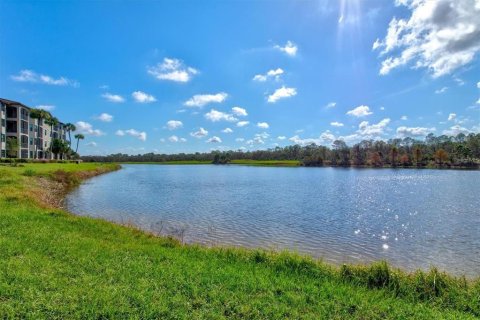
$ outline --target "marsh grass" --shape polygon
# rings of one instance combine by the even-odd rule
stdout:
[[[188,245],[177,239],[147,233],[132,226],[117,225],[98,219],[74,216],[62,210],[40,202],[38,195],[43,192],[35,181],[39,179],[49,179],[67,188],[74,186],[86,177],[116,169],[115,166],[55,164],[26,164],[25,168],[0,168],[0,318],[62,319],[81,318],[112,319],[223,319],[425,319],[473,319],[480,316],[480,281],[452,277],[433,268],[427,272],[408,273],[392,268],[385,261],[365,266],[344,265],[337,267],[295,253]],[[26,169],[35,170],[35,175],[24,175]],[[163,234],[164,224],[157,226],[157,233]]]

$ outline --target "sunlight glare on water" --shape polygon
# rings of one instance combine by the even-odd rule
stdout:
[[[74,213],[104,218],[112,221],[133,223],[144,229],[177,236],[181,233],[185,241],[213,245],[260,247],[279,250],[290,249],[335,263],[349,262],[362,263],[385,259],[396,266],[410,270],[419,268],[426,269],[433,265],[455,274],[478,275],[480,271],[480,216],[479,208],[480,190],[480,171],[388,169],[298,168],[274,168],[235,166],[189,166],[125,165],[122,170],[89,180],[67,196],[67,206]]]

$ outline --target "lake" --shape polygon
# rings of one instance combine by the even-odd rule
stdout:
[[[279,250],[289,249],[334,263],[366,263],[383,259],[395,266],[408,270],[427,269],[432,265],[456,275],[480,276],[480,171],[392,169],[316,168],[298,168],[197,165],[124,165],[122,170],[90,179],[66,197],[66,207],[75,214],[98,217],[117,222],[132,223],[144,229],[183,238],[186,243],[250,247]]]

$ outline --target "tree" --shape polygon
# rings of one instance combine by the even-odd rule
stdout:
[[[440,165],[442,165],[448,158],[448,153],[443,149],[438,149],[435,153],[435,158],[439,164]]]
[[[407,166],[410,165],[410,160],[408,155],[407,154],[404,154],[400,157],[400,161],[403,166]]]
[[[68,123],[64,125],[64,129],[67,131],[69,138],[69,145],[71,149],[72,140],[71,139],[71,132],[72,132],[76,131],[76,127],[75,125],[71,123]]]
[[[363,154],[361,149],[360,144],[356,144],[352,147],[351,152],[351,156],[354,165],[363,165],[364,163],[364,159]]]
[[[54,139],[53,132],[54,126],[56,126],[59,124],[59,120],[55,117],[51,116],[45,119],[45,123],[48,125],[50,125],[50,130],[51,140],[49,148],[51,151],[52,147],[52,144]]]
[[[6,141],[6,151],[7,157],[12,158],[17,158],[18,154],[19,146],[18,139],[15,137],[8,137]]]
[[[30,112],[30,117],[38,120],[37,125],[38,123],[37,130],[37,136],[35,140],[35,153],[34,158],[37,159],[38,157],[37,149],[39,142],[38,144],[38,140],[40,137],[42,128],[40,124],[41,124],[42,120],[47,119],[51,117],[50,113],[44,110],[40,109],[32,109]]]
[[[391,165],[394,167],[396,167],[397,162],[398,150],[396,146],[393,146],[391,149],[391,153],[390,151],[391,157]]]
[[[373,152],[371,156],[371,161],[372,165],[376,167],[380,167],[383,166],[383,163],[381,155],[379,152]]]
[[[68,152],[69,152],[70,148],[67,142],[64,141],[60,139],[54,138],[56,139],[53,139],[50,147],[50,151],[55,155],[55,159],[58,159],[58,155],[61,154],[63,155],[64,154]]]
[[[77,141],[75,153],[78,153],[79,141],[84,139],[85,138],[83,134],[77,134],[73,137],[76,139],[77,139]]]
[[[422,154],[421,150],[419,146],[415,147],[414,153],[415,157],[415,162],[418,167],[421,163],[422,159]]]

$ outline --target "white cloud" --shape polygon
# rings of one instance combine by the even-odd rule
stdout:
[[[357,117],[362,117],[367,116],[372,114],[374,112],[371,112],[368,106],[362,105],[361,105],[347,112],[346,114],[349,115]]]
[[[209,112],[204,115],[206,119],[213,122],[224,121],[234,122],[238,120],[238,119],[233,116],[233,115],[226,113],[213,109],[212,108]]]
[[[237,127],[242,127],[246,126],[251,122],[247,121],[240,121],[236,123]]]
[[[362,121],[359,125],[359,130],[356,132],[362,136],[372,138],[376,136],[384,135],[384,131],[387,126],[390,122],[390,118],[386,118],[377,123],[369,125],[369,121]]]
[[[179,128],[183,127],[183,123],[181,121],[175,120],[171,120],[166,123],[168,129],[171,130],[179,129]]]
[[[148,103],[155,102],[156,100],[156,98],[154,96],[141,91],[136,91],[132,93],[132,96],[136,102],[143,103]]]
[[[407,19],[401,19],[393,18],[390,22],[384,41],[377,40],[374,44],[374,49],[383,49],[380,54],[383,58],[380,74],[385,75],[395,68],[406,65],[412,65],[413,69],[426,68],[431,72],[433,77],[439,77],[450,73],[454,70],[471,62],[480,49],[480,6],[478,0],[398,0],[395,4],[405,6],[411,11],[411,16]],[[385,58],[386,54],[392,54]]]
[[[453,126],[448,129],[443,131],[443,134],[446,135],[451,136],[455,136],[459,134],[460,133],[468,134],[472,132],[466,128],[462,127],[458,124]]]
[[[65,77],[61,77],[56,79],[52,77],[47,75],[39,74],[31,70],[21,70],[18,75],[11,75],[11,79],[18,82],[23,82],[40,83],[52,85],[63,86],[70,86],[77,87],[80,85],[77,81],[69,79]]]
[[[411,136],[409,137],[416,136],[414,137],[421,136],[425,136],[432,132],[436,131],[436,128],[416,127],[411,127],[401,126],[396,129],[397,134],[400,136],[404,137]]]
[[[233,114],[235,114],[237,116],[247,116],[248,114],[246,110],[246,109],[239,107],[233,107],[232,110]]]
[[[109,101],[109,102],[120,103],[124,102],[125,100],[122,96],[115,94],[108,93],[104,93],[103,95],[102,93],[102,97]]]
[[[298,49],[298,48],[293,42],[289,41],[288,40],[284,47],[277,45],[274,46],[274,48],[283,52],[290,56],[296,56]]]
[[[173,135],[169,137],[168,140],[173,143],[181,142],[185,142],[188,141],[184,138],[180,138],[175,135]]]
[[[285,140],[286,138],[286,136],[278,136],[277,139],[280,140]]]
[[[457,115],[454,113],[450,113],[447,120],[450,121],[451,121],[455,120]]]
[[[254,81],[265,82],[267,79],[272,78],[273,78],[278,81],[279,79],[280,81],[280,77],[284,72],[284,70],[280,68],[276,68],[278,69],[273,69],[269,70],[266,74],[259,74],[255,75],[253,79]]]
[[[265,144],[265,140],[269,138],[270,135],[268,133],[264,132],[263,133],[257,134],[255,134],[254,138],[247,141],[246,144],[250,145],[259,144]]]
[[[383,111],[386,109],[382,106],[381,108],[380,106],[380,110]]]
[[[105,134],[105,133],[98,129],[93,129],[93,126],[90,124],[86,122],[82,121],[79,121],[75,123],[76,128],[76,132],[86,135],[99,136],[101,136]]]
[[[34,109],[39,109],[47,111],[49,111],[49,112],[54,110],[55,108],[55,106],[53,105],[38,105],[34,107],[36,108]]]
[[[87,143],[86,146],[95,147],[97,147],[97,143],[92,141],[92,142]]]
[[[290,138],[288,139],[295,144],[302,145],[316,144],[317,145],[329,145],[335,140],[336,140],[335,136],[328,130],[320,134],[319,138],[309,138],[303,139],[298,136],[300,135],[296,135]]]
[[[277,89],[274,93],[269,96],[267,101],[270,103],[274,103],[279,100],[282,99],[294,96],[297,94],[296,88],[288,88],[284,86],[280,87],[282,88]]]
[[[448,87],[443,87],[440,89],[435,90],[435,94],[440,94],[445,93],[448,89]]]
[[[147,72],[152,75],[156,78],[160,80],[166,80],[185,83],[191,80],[194,75],[198,74],[198,70],[191,67],[186,66],[181,60],[172,58],[164,58],[163,62],[156,65],[156,66],[147,68]]]
[[[257,125],[257,127],[264,129],[268,129],[269,128],[269,124],[266,122],[258,122]]]
[[[112,122],[113,120],[113,116],[107,113],[103,113],[101,114],[97,117],[95,118],[98,120],[104,122]]]
[[[336,122],[331,122],[330,125],[336,127],[343,127],[344,125],[343,123],[335,121]]]
[[[218,136],[214,136],[210,138],[205,142],[210,143],[220,143],[222,142],[221,138],[217,137]]]
[[[123,136],[128,135],[137,138],[142,141],[146,141],[147,136],[146,132],[141,132],[134,129],[129,129],[127,130],[117,130],[115,134],[118,136]]]
[[[336,137],[333,133],[328,130],[324,132],[317,138],[309,138],[303,139],[296,135],[290,138],[289,140],[296,144],[302,145],[306,145],[314,143],[318,145],[331,145],[332,142],[338,139],[346,142],[347,143],[353,143],[363,139],[377,139],[384,135],[387,129],[387,125],[390,123],[390,119],[386,118],[375,124],[370,124],[366,121],[361,122],[358,130],[354,133],[350,135],[344,136],[340,136]]]
[[[330,102],[325,106],[328,110],[329,108],[333,108],[335,107],[337,103],[335,102]]]
[[[404,116],[401,116],[400,120],[406,121],[407,119],[408,121],[408,117],[406,115],[402,115]]]
[[[226,128],[221,131],[224,133],[233,133],[233,130],[230,128]]]
[[[208,104],[213,103],[221,103],[227,99],[228,95],[227,93],[223,92],[215,94],[203,94],[195,95],[184,103],[185,106],[192,107],[200,107],[200,108]]]
[[[205,129],[201,127],[198,131],[192,132],[190,134],[191,136],[196,138],[200,138],[204,137],[208,135],[208,131]]]
[[[458,86],[462,86],[466,83],[465,82],[463,79],[459,78],[456,76],[454,76],[453,79],[457,84]]]
[[[477,88],[479,88],[480,90],[480,81],[478,82],[477,83]]]
[[[235,141],[238,142],[242,142],[246,139],[242,138],[236,138]]]

